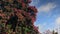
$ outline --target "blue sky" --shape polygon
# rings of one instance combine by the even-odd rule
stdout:
[[[56,31],[60,32],[59,29],[60,21],[60,0],[31,0],[33,1],[29,4],[32,6],[36,6],[36,7],[38,11],[36,18],[35,24],[33,24],[39,27],[39,31],[42,32],[43,32],[49,29],[50,30],[56,30]],[[58,30],[57,30],[57,29],[58,29]]]

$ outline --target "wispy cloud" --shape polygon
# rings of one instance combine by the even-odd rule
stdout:
[[[59,16],[56,20],[56,24],[60,25],[60,18]]]
[[[57,29],[58,33],[59,34],[60,34],[60,16],[56,18],[55,23],[55,29]]]
[[[32,6],[34,6],[38,5],[38,4],[40,0],[31,0],[33,1],[29,4]]]
[[[42,12],[48,12],[55,8],[57,6],[53,3],[49,3],[44,5],[43,5],[38,8],[38,11],[40,12],[44,11]]]
[[[39,32],[43,33],[42,32],[44,31],[44,27],[46,27],[47,23],[39,24],[41,23],[37,24],[38,25],[34,24],[38,27],[40,28],[38,28]]]

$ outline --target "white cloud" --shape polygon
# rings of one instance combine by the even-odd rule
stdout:
[[[35,6],[39,3],[39,0],[32,0],[32,2],[28,5]]]
[[[41,32],[42,27],[40,24],[36,25],[37,27],[38,25],[38,31]]]
[[[41,32],[42,27],[40,23],[38,24],[36,24],[36,21],[34,25],[38,27],[38,31]]]
[[[38,9],[39,12],[43,11],[44,12],[48,12],[56,7],[57,6],[53,3],[48,3],[48,4],[40,6]]]
[[[55,26],[56,24],[55,28],[57,29],[58,33],[59,34],[60,34],[60,17],[57,17],[55,21]]]
[[[41,34],[44,30],[45,32],[44,27],[48,24],[46,23],[40,24],[39,22],[39,24],[35,25],[37,24],[34,25],[38,27],[38,30]]]
[[[60,18],[59,16],[56,20],[56,24],[60,25]]]

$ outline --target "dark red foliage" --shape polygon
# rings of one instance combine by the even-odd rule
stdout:
[[[10,29],[8,30],[12,29],[12,34],[15,34],[17,29],[17,27],[21,27],[21,30],[22,34],[24,33],[24,29],[28,28],[26,29],[28,29],[28,33],[26,34],[30,34],[31,32],[29,31],[36,31],[34,33],[38,32],[38,27],[34,26],[34,22],[36,21],[36,16],[37,10],[35,6],[29,6],[29,3],[33,0],[1,0],[0,2],[1,6],[0,11],[0,19],[2,19],[2,22],[5,22],[5,28],[8,28],[5,30]],[[12,25],[11,26],[9,29],[8,25]],[[5,33],[8,34],[8,32]],[[3,2],[2,3],[2,1],[3,1]],[[19,25],[21,26],[18,26]],[[24,27],[24,28],[23,29],[23,27]],[[3,34],[4,34],[4,33],[3,32]]]
[[[37,10],[35,6],[30,6],[28,7],[29,9],[34,11],[34,13],[37,13]]]
[[[31,3],[31,0],[27,0],[28,3]]]
[[[26,4],[24,3],[22,3],[22,8],[25,8],[26,6]]]

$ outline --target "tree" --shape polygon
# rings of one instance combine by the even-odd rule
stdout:
[[[32,1],[30,0],[0,0],[0,33],[3,34],[34,34],[32,33],[36,34],[40,33],[38,32],[38,28],[37,27],[33,25],[35,20],[36,20],[36,16],[37,10],[35,6],[29,6],[29,3]]]
[[[56,32],[53,30],[52,34],[58,34],[58,32]]]

